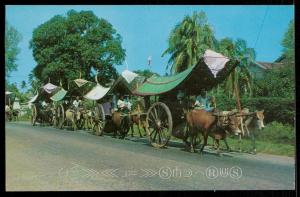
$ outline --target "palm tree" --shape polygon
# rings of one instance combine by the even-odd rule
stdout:
[[[217,50],[224,55],[230,58],[239,59],[240,63],[229,75],[225,81],[224,88],[225,92],[228,92],[229,97],[235,98],[241,91],[244,95],[252,96],[252,88],[253,78],[249,70],[249,66],[251,62],[255,60],[255,51],[251,48],[247,48],[246,40],[238,39],[234,42],[231,38],[225,38],[220,41],[218,45]]]
[[[206,16],[204,12],[199,13],[195,12],[190,16],[185,16],[182,22],[176,25],[170,34],[168,41],[169,47],[163,52],[162,57],[167,54],[171,55],[166,68],[167,71],[171,65],[171,73],[177,73],[182,71],[196,64],[199,59],[204,53],[206,49],[214,49],[216,41],[214,37],[212,29],[208,23]]]
[[[36,94],[38,90],[41,86],[42,85],[41,81],[37,79],[34,75],[32,71],[31,72],[28,77],[30,85],[31,85],[31,88],[28,90],[34,94]]]
[[[238,39],[235,43],[235,58],[239,59],[240,61],[240,65],[236,68],[237,72],[239,72],[237,81],[239,82],[240,86],[240,90],[245,94],[249,96],[252,96],[252,91],[253,77],[250,72],[249,68],[251,63],[255,61],[256,55],[255,50],[252,48],[248,48],[247,45],[246,41],[242,39]]]

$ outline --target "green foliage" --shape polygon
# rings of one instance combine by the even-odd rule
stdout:
[[[294,145],[283,143],[278,143],[260,140],[256,140],[256,148],[258,153],[265,153],[270,154],[287,156],[292,157],[295,155],[295,145],[293,144]],[[253,145],[252,147],[252,142],[250,139],[244,138],[241,145],[242,147],[242,151],[244,151],[248,152],[252,151]],[[229,145],[232,149],[237,151],[239,147],[239,142],[238,138],[233,138],[231,137],[227,139]],[[224,143],[221,143],[221,147],[224,149],[226,149]],[[211,142],[210,142],[212,145],[212,140],[210,139]]]
[[[264,110],[265,120],[266,124],[267,123],[274,121],[280,122],[284,124],[287,124],[294,125],[295,117],[295,100],[290,98],[274,97],[260,97],[252,98],[242,97],[241,100],[241,104],[242,108],[246,108],[250,109],[250,111],[260,110]],[[228,98],[225,94],[221,93],[214,95],[216,99],[217,104],[217,108],[221,110],[230,110],[236,108],[236,100],[234,99]]]
[[[256,98],[245,98],[241,99],[242,106],[246,107],[254,111],[255,110],[260,110],[264,109],[265,118],[265,122],[268,123],[268,122],[277,121],[286,124],[294,125],[295,117],[295,101],[294,99],[278,97],[260,97]]]
[[[11,26],[6,22],[5,23],[5,75],[6,79],[7,79],[12,71],[16,71],[17,69],[17,65],[16,63],[18,53],[19,55],[20,50],[18,47],[18,45],[22,38],[21,35],[15,28]]]
[[[195,12],[190,16],[185,16],[183,20],[178,24],[175,27],[171,32],[168,40],[169,46],[163,53],[162,56],[170,53],[171,56],[168,62],[167,71],[171,64],[171,72],[176,73],[180,72],[191,66],[195,65],[199,59],[204,53],[206,49],[214,49],[215,47],[216,40],[214,36],[213,31],[210,25],[208,24],[206,16],[204,12],[199,13]]]
[[[16,83],[11,83],[13,84],[6,83],[6,89],[11,92],[13,92],[16,97],[20,99],[20,103],[23,103],[28,101],[29,99],[29,93],[21,93],[19,89],[18,88]]]
[[[294,20],[291,20],[288,26],[288,28],[284,35],[284,37],[281,44],[284,48],[283,55],[285,55],[289,61],[294,61],[295,55],[295,27]]]
[[[22,89],[26,88],[26,81],[23,80],[20,87]]]
[[[101,78],[99,81],[104,84],[108,82],[110,78],[116,78],[117,74],[116,69],[112,66],[121,64],[125,57],[125,51],[121,45],[122,39],[110,23],[104,19],[96,17],[92,11],[85,11],[77,12],[71,9],[66,16],[58,15],[53,17],[48,21],[37,27],[33,32],[32,40],[30,42],[30,46],[33,51],[33,55],[37,65],[33,71],[34,76],[38,79],[39,82],[46,83],[50,77],[51,83],[58,84],[61,79],[64,87],[66,88],[68,81],[79,78],[81,71],[83,79],[94,80],[91,72],[92,68],[98,71]]]
[[[278,143],[295,145],[295,129],[293,126],[280,123],[274,121],[266,125],[264,129],[257,132],[256,137],[257,139],[262,141]]]
[[[295,93],[295,70],[293,66],[291,65],[285,65],[285,66],[268,70],[266,70],[263,76],[263,78],[254,80],[254,96],[273,97],[295,98],[294,97]]]
[[[255,60],[255,52],[253,48],[248,48],[245,40],[241,39],[234,41],[230,38],[226,38],[219,41],[215,39],[211,26],[208,24],[206,16],[204,12],[196,13],[195,11],[192,16],[185,16],[181,23],[175,26],[175,27],[170,34],[168,42],[169,46],[162,55],[163,56],[167,54],[171,55],[166,69],[168,69],[171,64],[171,69],[172,73],[177,73],[182,71],[191,66],[195,65],[203,55],[206,49],[212,49],[223,54],[228,57],[240,60],[240,64],[228,77],[222,88],[227,92],[230,97],[236,97],[235,90],[236,89],[243,94],[251,96],[252,94],[252,77],[248,68],[251,62]]]
[[[229,97],[236,98],[235,86],[241,95],[245,95],[252,96],[252,90],[253,80],[249,68],[251,61],[254,61],[256,56],[255,52],[253,48],[248,48],[246,41],[242,39],[238,39],[234,42],[231,38],[223,38],[218,44],[217,51],[228,57],[232,59],[238,59],[240,62],[238,66],[231,72],[225,81],[222,85],[222,88],[227,92]]]

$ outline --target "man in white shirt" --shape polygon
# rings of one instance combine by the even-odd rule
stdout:
[[[81,102],[79,99],[78,95],[74,101],[73,100],[73,105],[75,109],[79,109],[78,108]]]
[[[121,95],[118,101],[117,100],[117,105],[118,109],[122,111],[122,110],[126,108],[126,104],[124,100],[124,97],[122,96]]]

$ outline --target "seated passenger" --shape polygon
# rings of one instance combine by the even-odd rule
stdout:
[[[111,102],[109,98],[107,98],[103,101],[106,101],[102,104],[104,111],[105,115],[107,115],[111,116],[112,114],[112,107]]]
[[[201,91],[200,96],[199,94],[196,98],[196,102],[194,104],[195,109],[205,109],[207,105],[208,99],[207,100],[206,95],[204,91]]]
[[[210,104],[214,104],[215,100],[214,102],[214,97],[209,97],[207,96],[205,91],[201,91],[200,96],[199,94],[196,98],[196,101],[194,105],[195,109],[204,109],[204,110],[209,112],[213,111],[214,108],[210,106],[212,105]]]
[[[118,110],[122,111],[123,110],[127,107],[126,106],[124,99],[124,96],[121,95],[117,102],[117,106]]]
[[[81,101],[80,102],[78,95],[75,100],[73,102],[73,106],[76,110],[78,108]]]

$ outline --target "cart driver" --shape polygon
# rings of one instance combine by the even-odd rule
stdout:
[[[182,90],[179,90],[176,96],[177,96],[177,100],[178,100],[181,105],[184,99],[185,95],[185,94]]]
[[[72,102],[74,103],[72,103],[75,110],[79,110],[79,106],[81,105],[81,99],[80,101],[79,96],[77,96],[75,100]]]
[[[194,103],[194,107],[197,109],[205,109],[207,105],[208,101],[206,94],[207,93],[203,90],[199,93],[201,94],[196,97],[196,102]]]
[[[195,108],[198,109],[204,109],[206,111],[210,112],[214,109],[210,106],[211,104],[212,98],[208,98],[206,93],[203,89],[200,94],[196,97],[196,101],[194,105]]]
[[[118,100],[117,103],[118,110],[122,110],[121,111],[126,108],[126,104],[124,100],[124,96],[122,95],[121,95]]]

